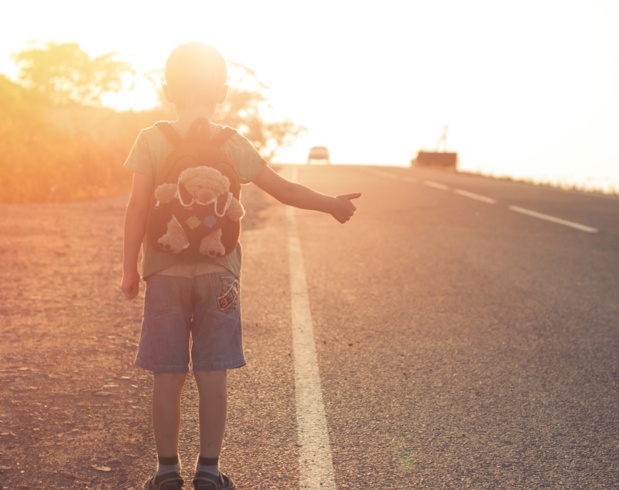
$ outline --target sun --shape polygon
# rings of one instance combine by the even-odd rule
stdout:
[[[101,100],[102,104],[117,111],[142,111],[151,109],[160,105],[161,101],[159,93],[159,88],[153,80],[149,80],[139,74],[134,77],[127,76],[125,82],[125,88],[117,92],[109,92],[101,95]]]

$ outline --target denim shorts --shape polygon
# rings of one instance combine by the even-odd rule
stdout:
[[[238,278],[228,271],[219,271],[188,277],[153,274],[146,279],[144,313],[140,340],[135,364],[149,371],[171,373],[187,373],[191,364],[194,371],[210,371],[231,369],[246,365],[243,350],[240,304],[240,284]]]

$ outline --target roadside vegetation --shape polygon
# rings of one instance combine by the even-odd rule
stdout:
[[[13,56],[20,70],[16,82],[0,74],[0,203],[57,202],[91,198],[128,192],[132,175],[122,165],[139,130],[159,120],[173,117],[170,107],[161,96],[159,106],[146,111],[116,111],[103,105],[101,96],[126,88],[136,74],[130,65],[120,60],[112,53],[92,58],[75,43],[62,44],[50,43],[40,47],[32,47]],[[292,141],[303,129],[290,121],[268,121],[265,114],[268,110],[266,95],[267,88],[258,81],[254,72],[244,66],[231,64],[229,97],[216,114],[216,122],[235,126],[254,144],[267,160],[271,159],[279,147]],[[162,73],[150,73],[150,81],[158,88],[162,82]]]

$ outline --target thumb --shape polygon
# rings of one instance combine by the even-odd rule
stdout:
[[[360,192],[356,192],[358,193],[354,193],[339,195],[338,198],[343,198],[349,200],[356,199],[362,196]]]

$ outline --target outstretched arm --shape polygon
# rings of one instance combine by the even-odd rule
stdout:
[[[315,210],[330,214],[341,223],[344,223],[350,219],[356,210],[352,200],[361,196],[360,192],[335,196],[331,196],[320,193],[310,188],[297,183],[292,182],[282,177],[270,168],[266,166],[254,181],[257,186],[284,204],[303,209],[308,209]]]

